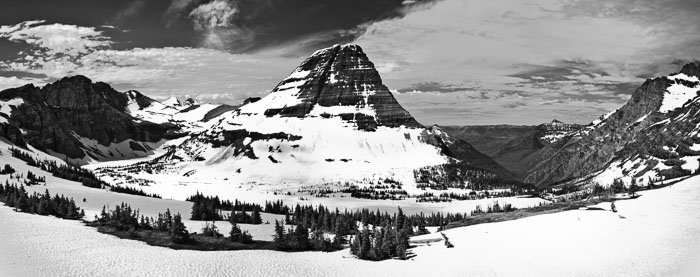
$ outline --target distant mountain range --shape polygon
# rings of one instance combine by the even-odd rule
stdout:
[[[203,104],[191,99],[169,99],[161,103],[136,91],[118,92],[105,83],[94,82],[83,76],[68,77],[41,88],[29,85],[0,92],[0,130],[4,137],[22,147],[29,145],[56,156],[78,164],[143,157],[151,154],[167,141],[179,140],[159,157],[151,161],[149,171],[186,176],[223,176],[244,181],[317,183],[373,180],[379,178],[408,184],[416,182],[415,170],[446,164],[464,163],[460,170],[486,170],[506,180],[514,176],[488,156],[480,152],[463,140],[451,137],[437,126],[427,128],[420,124],[400,105],[382,82],[378,72],[358,45],[337,45],[315,52],[263,98],[249,98],[239,106]]]
[[[157,101],[136,91],[118,92],[105,83],[94,82],[83,76],[67,77],[43,87],[28,85],[0,92],[0,137],[20,147],[33,147],[75,164],[130,159],[152,155],[167,142],[169,146],[145,166],[149,171],[186,176],[224,176],[240,181],[317,183],[360,182],[379,179],[428,186],[447,181],[461,186],[486,180],[490,184],[516,179],[541,186],[607,184],[617,177],[629,184],[676,178],[693,174],[698,170],[700,154],[700,101],[698,97],[700,69],[699,64],[687,64],[679,73],[648,80],[635,91],[628,103],[587,125],[566,124],[557,120],[536,126],[423,126],[402,107],[383,83],[373,64],[358,45],[335,45],[315,52],[263,98],[251,98],[236,106],[197,103],[194,99]]]
[[[527,171],[536,165],[542,158],[539,151],[547,146],[555,144],[568,134],[581,129],[584,126],[576,124],[567,124],[555,119],[551,122],[534,126],[502,125],[460,126],[441,126],[441,128],[451,135],[466,141],[472,145],[478,150],[488,155],[501,165],[514,174],[515,178],[522,179],[527,175]]]

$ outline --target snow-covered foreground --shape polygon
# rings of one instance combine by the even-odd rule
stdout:
[[[407,261],[368,262],[351,258],[347,250],[333,253],[312,252],[300,253],[286,253],[271,251],[244,251],[204,252],[175,250],[149,246],[141,242],[121,239],[100,233],[77,222],[14,212],[9,207],[0,207],[0,237],[0,276],[286,276],[637,276],[699,276],[700,269],[700,218],[696,215],[700,207],[700,177],[695,177],[667,188],[644,192],[642,198],[616,203],[620,212],[579,210],[533,217],[513,221],[479,225],[448,230],[444,232],[456,247],[448,249],[440,242],[411,249],[417,256]],[[600,204],[606,209],[609,204]],[[425,239],[417,236],[414,240]]]

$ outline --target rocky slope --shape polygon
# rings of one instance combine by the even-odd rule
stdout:
[[[650,179],[666,179],[692,173],[697,169],[700,145],[696,145],[699,121],[698,115],[699,65],[689,64],[682,68],[679,73],[648,80],[637,89],[626,104],[617,110],[603,116],[584,128],[561,139],[561,143],[546,147],[542,151],[544,159],[528,173],[526,180],[544,186],[568,181],[587,180],[610,183],[613,178],[622,178],[629,184],[633,179],[637,182],[648,183]]]

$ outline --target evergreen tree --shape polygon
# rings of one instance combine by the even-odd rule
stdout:
[[[398,232],[397,230],[396,241],[396,257],[397,255],[399,259],[405,260],[407,257],[407,250],[409,242],[408,237],[405,231],[403,230],[399,230]]]
[[[284,247],[285,239],[284,228],[282,224],[277,220],[275,220],[275,234],[274,241],[278,248],[282,248]]]
[[[253,209],[252,214],[252,224],[261,224],[262,222],[261,216],[260,214],[260,210],[259,206],[255,206]]]
[[[360,248],[358,256],[361,259],[367,259],[369,258],[369,254],[371,247],[370,237],[370,233],[366,225],[365,226],[364,228],[360,234],[361,235],[360,242]]]
[[[354,236],[352,240],[350,245],[351,253],[360,257],[361,239],[361,233],[358,231],[356,231]]]
[[[309,233],[307,228],[302,224],[298,224],[295,229],[294,234],[295,245],[297,250],[305,250],[309,248],[310,247],[309,238]]]
[[[178,243],[189,243],[191,242],[191,238],[189,233],[184,225],[182,221],[181,215],[178,212],[173,218],[171,229],[171,238],[173,242]]]

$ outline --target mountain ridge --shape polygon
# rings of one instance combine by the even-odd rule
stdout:
[[[543,186],[578,180],[593,180],[599,182],[613,182],[605,179],[621,178],[628,184],[640,182],[651,183],[650,179],[664,179],[681,175],[688,175],[697,170],[694,160],[697,160],[694,150],[681,153],[675,150],[681,141],[690,140],[684,143],[687,151],[693,149],[696,136],[696,116],[689,114],[695,111],[698,99],[700,66],[695,62],[683,66],[680,72],[669,75],[646,80],[632,95],[630,99],[625,105],[593,122],[581,130],[565,138],[563,144],[549,147],[543,161],[533,168],[525,180]],[[685,159],[681,162],[673,162],[680,158]],[[675,133],[668,133],[669,129],[674,129]],[[681,118],[675,117],[679,114],[686,116]]]
[[[183,136],[176,144],[168,144],[165,154],[153,161],[178,168],[177,173],[190,176],[218,167],[227,168],[227,172],[248,174],[254,177],[265,177],[272,172],[267,168],[282,165],[278,172],[295,180],[304,174],[319,175],[318,182],[325,182],[327,176],[359,178],[364,174],[401,179],[406,183],[414,182],[413,170],[426,166],[464,161],[473,166],[492,171],[509,180],[513,174],[463,140],[449,137],[437,127],[427,128],[421,125],[402,107],[383,83],[373,64],[358,45],[336,45],[317,51],[303,62],[269,94],[262,98],[250,98],[238,106],[200,104],[193,101],[171,99],[159,102],[137,91],[118,92],[105,83],[93,82],[85,76],[68,77],[39,89],[32,85],[25,88],[37,92],[29,95],[27,102],[10,108],[7,136],[17,138],[9,128],[21,120],[25,113],[16,111],[39,105],[41,112],[51,114],[55,106],[42,104],[41,91],[45,89],[50,101],[69,113],[64,117],[75,116],[70,113],[85,110],[89,115],[75,122],[87,121],[92,124],[78,126],[54,124],[65,132],[81,136],[68,136],[60,142],[70,141],[72,148],[66,149],[61,145],[38,146],[52,154],[78,163],[109,160],[115,155],[124,160],[150,154],[167,140]],[[140,126],[152,126],[161,132],[137,141],[120,128],[136,129]],[[17,88],[0,92],[0,100],[15,99]],[[99,114],[102,119],[118,118],[122,124],[91,120]],[[107,129],[101,138],[84,134],[94,130]],[[77,101],[82,97],[97,100],[84,103]],[[127,151],[144,153],[130,156]],[[122,137],[115,138],[111,133],[120,133]],[[47,141],[46,136],[37,139]],[[19,123],[20,129],[27,127]],[[36,139],[28,143],[36,144]]]

